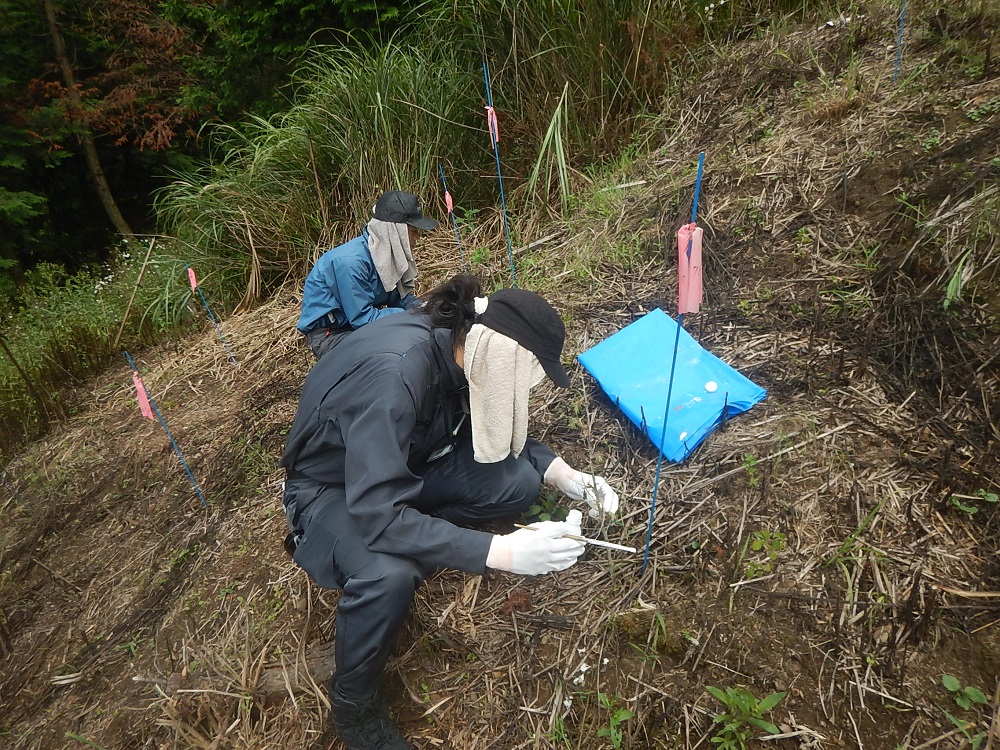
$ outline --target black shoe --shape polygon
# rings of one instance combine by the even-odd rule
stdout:
[[[403,738],[397,727],[388,714],[384,701],[379,697],[360,702],[354,702],[332,694],[332,715],[334,728],[348,750],[412,750],[412,746]]]

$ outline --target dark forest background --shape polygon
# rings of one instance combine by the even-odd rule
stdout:
[[[70,274],[90,264],[106,262],[117,235],[156,231],[150,196],[174,175],[210,157],[210,133],[214,124],[239,121],[249,115],[267,116],[288,104],[290,74],[309,45],[369,44],[398,31],[401,14],[420,3],[343,0],[242,0],[235,2],[204,0],[87,0],[0,0],[0,296],[11,299],[29,271],[45,261],[63,265]]]

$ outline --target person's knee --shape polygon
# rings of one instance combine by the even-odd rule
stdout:
[[[526,508],[538,497],[541,487],[541,478],[533,466],[526,460],[518,459],[515,464],[516,470],[510,476],[509,495],[511,504],[521,508]]]
[[[364,576],[372,587],[376,589],[380,595],[392,601],[409,601],[421,584],[424,577],[423,571],[415,562],[406,558],[389,555],[382,555],[376,563]]]

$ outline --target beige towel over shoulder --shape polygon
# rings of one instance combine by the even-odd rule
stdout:
[[[501,461],[509,455],[519,456],[526,442],[529,413],[528,401],[530,389],[544,377],[544,371],[535,355],[508,337],[481,324],[474,324],[466,338],[464,358],[464,369],[470,385],[470,407],[475,461],[482,463],[493,463]]]
[[[409,243],[408,224],[382,221],[372,218],[368,225],[368,243],[371,256],[385,291],[390,293],[395,287],[402,298],[414,290],[417,270]]]

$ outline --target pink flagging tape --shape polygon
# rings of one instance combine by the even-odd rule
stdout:
[[[194,269],[190,267],[187,270],[190,283],[192,291],[196,291],[198,287],[198,284]]]
[[[486,106],[488,124],[493,144],[498,143],[500,139],[497,119],[495,111],[492,106]]]
[[[447,189],[444,194],[446,206],[448,213],[453,213],[454,208],[453,203],[452,197]]]
[[[132,375],[134,384],[136,389],[137,399],[140,411],[143,417],[155,420],[156,418],[152,410],[144,384],[138,372],[133,371]]]
[[[702,251],[703,229],[693,223],[681,227],[678,231],[677,237],[678,247],[678,269],[679,273],[678,288],[678,314],[690,313],[697,313],[703,296]]]

